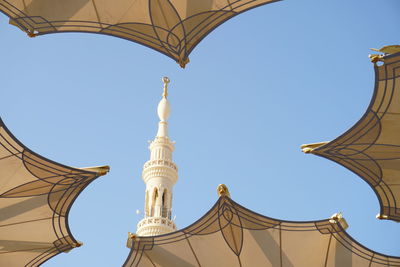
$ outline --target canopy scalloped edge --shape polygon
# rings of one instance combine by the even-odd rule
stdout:
[[[0,234],[3,238],[0,242],[0,265],[9,267],[24,266],[38,266],[61,252],[67,252],[74,248],[83,245],[72,236],[68,223],[68,215],[72,205],[80,193],[96,178],[107,173],[110,167],[106,166],[86,168],[73,168],[52,161],[32,151],[16,139],[0,118]]]
[[[201,218],[191,225],[181,230],[164,235],[144,237],[131,234],[128,239],[128,245],[132,249],[123,267],[138,266],[172,266],[176,264],[180,266],[283,266],[294,266],[298,267],[321,266],[400,266],[400,258],[381,254],[364,247],[347,234],[344,229],[347,225],[340,215],[336,214],[329,219],[317,221],[308,221],[300,222],[279,220],[264,216],[247,209],[225,196],[221,196],[213,207]]]
[[[380,203],[380,212],[377,216],[378,219],[388,219],[400,222],[400,137],[399,133],[400,125],[400,52],[389,55],[370,55],[371,60],[374,64],[375,76],[375,83],[373,96],[368,108],[360,120],[350,129],[332,141],[306,145],[301,146],[303,152],[317,155],[331,160],[345,167],[359,176],[371,186],[375,193]]]
[[[84,5],[85,1],[62,2],[51,0],[45,0],[38,3],[34,1],[25,6],[21,1],[11,0],[0,0],[0,10],[10,18],[10,23],[18,27],[32,37],[45,34],[63,32],[81,32],[105,34],[129,40],[151,48],[175,60],[183,69],[189,61],[188,56],[201,40],[217,27],[234,16],[253,8],[281,0],[239,0],[234,2],[223,0],[214,0],[198,2],[166,0],[148,0],[147,5],[144,1],[134,2],[127,0],[118,0],[113,6],[93,1],[89,4]]]

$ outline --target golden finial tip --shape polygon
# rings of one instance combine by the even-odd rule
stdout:
[[[163,77],[162,80],[164,84],[168,84],[170,81],[168,77]]]
[[[168,77],[163,77],[162,80],[164,84],[163,92],[162,96],[166,98],[168,95],[168,84],[170,81]]]
[[[329,223],[339,223],[345,231],[349,226],[347,222],[343,216],[344,215],[340,212],[338,213],[336,213],[331,216],[329,221],[331,222]]]
[[[219,184],[217,188],[217,192],[219,197],[229,197],[230,199],[230,194],[228,188],[225,184]]]

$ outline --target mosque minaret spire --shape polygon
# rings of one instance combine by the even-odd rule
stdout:
[[[168,85],[170,81],[167,77],[163,77],[164,88],[161,100],[158,105],[157,111],[159,119],[158,130],[155,139],[151,141],[149,146],[150,154],[150,160],[144,164],[142,175],[143,180],[146,185],[144,218],[138,223],[136,235],[141,236],[153,236],[168,233],[176,230],[175,223],[171,220],[173,187],[178,178],[178,171],[177,167],[172,160],[172,153],[174,150],[174,142],[170,141],[168,133],[168,118],[170,114],[170,104],[168,100]]]

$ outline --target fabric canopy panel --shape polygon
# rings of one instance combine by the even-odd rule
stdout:
[[[0,10],[10,17],[10,23],[16,25],[31,36],[60,32],[86,32],[106,34],[130,40],[144,45],[154,49],[174,59],[183,67],[189,61],[188,56],[197,44],[210,32],[222,23],[236,15],[252,8],[280,0],[238,0],[234,1],[224,0],[99,0],[75,0],[71,1],[57,0],[0,0]]]
[[[80,245],[71,234],[68,224],[68,214],[72,204],[81,191],[91,182],[100,175],[104,175],[108,170],[108,166],[83,169],[71,168],[51,161],[31,151],[18,141],[7,129],[0,118],[0,266],[14,267],[29,266],[38,266],[52,257],[62,252],[66,252]]]
[[[380,213],[377,217],[381,219],[390,219],[400,222],[400,53],[390,55],[382,56],[373,55],[376,79],[374,93],[372,100],[364,116],[348,131],[333,141],[326,143],[306,145],[302,146],[303,151],[324,157],[334,161],[344,166],[358,175],[368,183],[373,188],[380,202]]]
[[[372,251],[364,247],[351,238],[344,230],[346,223],[339,215],[326,220],[305,222],[295,222],[283,221],[266,217],[253,212],[239,205],[226,196],[222,196],[208,213],[192,225],[179,231],[165,235],[150,237],[136,237],[128,238],[128,246],[132,249],[123,267],[142,266],[267,266],[299,267],[322,266],[363,266],[400,266],[400,258],[387,256]]]

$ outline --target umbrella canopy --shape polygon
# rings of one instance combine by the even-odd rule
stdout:
[[[349,130],[341,136],[330,142],[311,144],[302,146],[303,151],[324,157],[334,161],[342,165],[357,174],[369,184],[375,192],[380,202],[380,213],[377,217],[381,219],[390,219],[400,222],[400,104],[400,46],[388,46],[379,50],[386,53],[387,51],[398,52],[393,54],[377,55],[372,55],[371,58],[374,63],[375,73],[376,78],[374,92],[371,103],[363,117]]]
[[[67,252],[73,248],[81,245],[71,234],[68,224],[68,213],[74,201],[83,189],[96,178],[107,173],[109,168],[107,166],[78,169],[62,165],[47,159],[31,151],[17,140],[8,130],[0,118],[0,237],[0,266],[14,267],[29,266],[38,266],[52,257],[62,252]]]
[[[345,231],[347,224],[340,214],[336,214],[329,219],[319,221],[299,222],[284,221],[262,216],[243,207],[232,200],[226,195],[222,194],[214,206],[199,220],[190,226],[179,231],[164,235],[151,237],[143,237],[132,235],[128,238],[128,246],[132,249],[123,267],[138,266],[294,266],[299,267],[320,266],[400,266],[400,258],[387,256],[370,250],[362,246],[349,236]]]
[[[238,0],[234,1],[224,0],[104,0],[75,0],[71,1],[55,0],[0,0],[0,10],[10,17],[10,23],[16,25],[31,36],[60,32],[86,32],[106,34],[130,40],[144,45],[154,49],[174,59],[183,67],[189,61],[188,56],[197,44],[210,32],[222,23],[236,15],[252,8],[280,0]]]

